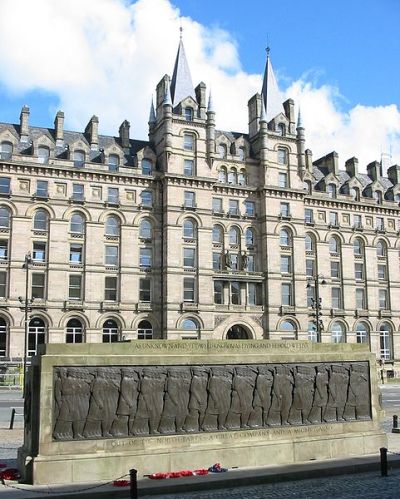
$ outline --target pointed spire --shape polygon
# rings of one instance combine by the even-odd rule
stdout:
[[[265,107],[264,98],[262,94],[261,99],[262,103],[261,108],[260,123],[263,122],[267,123],[267,117]]]
[[[170,105],[168,106],[172,106],[172,102],[170,88],[169,82],[167,80],[166,84],[165,93],[164,95],[163,106]]]
[[[302,118],[301,111],[300,107],[299,107],[297,123],[297,128],[304,128]]]
[[[267,54],[267,59],[264,74],[262,90],[262,95],[264,99],[264,103],[266,112],[266,118],[268,122],[280,113],[285,111],[282,104],[283,100],[275,77],[270,58],[270,49],[268,46],[266,50]]]
[[[149,119],[148,123],[151,124],[155,123],[156,122],[156,118],[153,101],[153,97],[151,100],[150,112],[149,115]]]
[[[180,39],[171,82],[171,95],[174,107],[178,105],[182,100],[189,96],[196,100],[196,98],[193,85],[190,71],[186,56],[182,38],[182,26],[180,29]]]
[[[213,103],[212,94],[212,93],[210,88],[209,96],[207,112],[211,112],[215,113],[215,111]]]

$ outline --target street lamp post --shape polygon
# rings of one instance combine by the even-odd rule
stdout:
[[[23,367],[23,395],[25,398],[25,386],[26,372],[28,356],[28,347],[29,325],[29,314],[33,300],[28,298],[29,292],[29,268],[33,261],[30,251],[25,256],[24,263],[22,268],[25,269],[25,298],[20,297],[18,298],[20,302],[23,306],[24,314],[24,344]]]
[[[317,341],[321,341],[321,333],[324,327],[321,317],[322,317],[322,300],[319,293],[319,286],[327,284],[322,275],[318,274],[310,278],[306,288],[312,288],[311,282],[313,283],[314,291],[314,296],[311,300],[311,304],[314,311],[313,315],[315,318],[315,322],[317,337]]]

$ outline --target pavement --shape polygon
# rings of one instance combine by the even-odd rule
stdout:
[[[231,469],[226,473],[162,480],[152,480],[145,478],[138,480],[138,497],[144,499],[156,496],[171,499],[256,499],[275,498],[321,499],[319,498],[352,499],[359,496],[365,499],[400,499],[400,433],[391,433],[393,409],[382,419],[382,426],[388,436],[388,476],[381,477],[380,470],[379,449],[375,455],[355,458],[324,460],[283,466],[273,465],[267,467]],[[116,487],[111,483],[94,483],[60,486],[34,486],[7,481],[5,485],[0,485],[0,499],[15,499],[44,498],[71,499],[79,495],[80,499],[129,498],[129,487]],[[13,431],[8,429],[9,421],[2,421],[6,418],[0,414],[0,462],[5,463],[10,467],[16,467],[16,453],[23,440],[23,419],[17,417]],[[390,390],[397,387],[400,395],[400,385],[390,385]],[[5,394],[0,392],[0,406]],[[8,399],[14,400],[12,395],[7,395]],[[16,396],[15,407],[19,403]],[[381,390],[388,389],[386,384]]]

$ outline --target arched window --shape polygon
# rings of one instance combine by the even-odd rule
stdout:
[[[141,171],[143,175],[151,175],[152,173],[152,162],[148,159],[142,159],[141,164]]]
[[[305,237],[305,250],[308,251],[315,251],[315,240],[313,236],[309,234],[306,234]]]
[[[364,247],[363,241],[361,239],[357,238],[356,238],[353,243],[353,250],[354,256],[362,256]]]
[[[117,342],[119,339],[120,333],[119,328],[115,320],[109,319],[103,323],[102,334],[102,342],[104,343],[108,343]]]
[[[8,350],[7,331],[7,323],[3,317],[0,317],[0,357],[6,357],[7,355]]]
[[[212,234],[212,241],[213,243],[222,244],[223,242],[223,231],[222,227],[218,225],[214,225],[213,227]]]
[[[369,330],[368,326],[364,323],[363,324],[362,322],[357,324],[356,329],[356,339],[357,343],[364,344],[370,343],[369,342]]]
[[[84,216],[79,213],[73,213],[71,217],[70,228],[70,232],[73,233],[80,234],[84,234],[85,230],[85,220]]]
[[[335,237],[331,237],[331,238],[329,241],[329,250],[331,254],[338,254],[340,250],[340,244],[337,238]]]
[[[5,160],[11,159],[12,157],[13,150],[13,146],[11,142],[3,141],[0,145],[0,159]]]
[[[331,339],[332,343],[344,343],[345,341],[345,332],[343,324],[339,322],[336,322],[332,324],[331,329]]]
[[[184,108],[184,112],[185,120],[188,121],[193,121],[193,117],[194,113],[193,112],[193,108],[189,107],[185,107],[187,108]]]
[[[280,330],[284,333],[281,335],[281,339],[286,340],[295,340],[297,336],[297,329],[295,325],[292,321],[288,320],[284,320],[280,326]]]
[[[238,154],[239,158],[240,161],[244,161],[246,157],[245,153],[245,149],[242,147],[241,146],[238,150]]]
[[[147,219],[143,219],[140,223],[139,230],[139,237],[143,239],[152,239],[152,229],[153,229],[151,221]]]
[[[308,335],[308,340],[314,342],[320,342],[321,340],[317,331],[316,325],[314,321],[310,321],[309,323],[308,321],[308,329],[307,327]]]
[[[231,227],[229,231],[229,243],[232,245],[239,245],[240,241],[240,232],[238,228],[236,227]]]
[[[47,231],[48,229],[48,213],[44,210],[39,209],[35,212],[33,222],[33,226],[34,230],[41,231]]]
[[[252,246],[254,246],[254,239],[255,241],[254,234],[254,229],[250,227],[246,229],[245,237],[246,239],[246,245],[247,247]]]
[[[38,159],[39,163],[46,164],[48,163],[50,154],[49,148],[44,146],[40,146],[38,149]]]
[[[108,167],[109,171],[117,171],[119,167],[120,159],[118,155],[114,154],[110,154],[108,157]]]
[[[73,156],[74,166],[77,167],[81,167],[84,165],[85,161],[85,155],[84,151],[80,150],[76,150],[75,152],[74,150]]]
[[[28,356],[32,356],[37,354],[37,349],[39,344],[44,344],[46,340],[46,330],[44,321],[41,318],[35,317],[30,320],[28,328]]]
[[[73,318],[68,321],[66,329],[66,343],[83,343],[83,327],[81,322],[79,319]]]
[[[337,189],[335,184],[328,184],[326,190],[328,194],[329,197],[334,199],[335,198],[337,197]]]
[[[3,228],[9,228],[10,226],[10,212],[8,208],[4,207],[0,207],[0,227]]]
[[[106,219],[105,230],[105,235],[112,236],[119,236],[120,226],[120,222],[118,218],[114,216],[110,216]]]
[[[227,148],[225,144],[219,144],[218,147],[218,155],[220,159],[225,159],[227,155]]]
[[[280,136],[285,136],[286,134],[286,128],[284,124],[280,123],[280,125],[279,123],[276,130],[277,132]]]
[[[378,257],[385,257],[387,252],[386,249],[386,244],[382,241],[378,241],[376,247],[376,252]]]
[[[228,183],[231,184],[236,185],[237,183],[237,172],[235,168],[231,168],[228,175]]]
[[[280,245],[283,246],[287,247],[291,245],[291,233],[286,229],[281,229],[280,234]]]
[[[191,219],[185,219],[183,225],[183,234],[184,238],[195,239],[196,237],[196,223]]]
[[[142,340],[149,340],[153,339],[153,328],[150,322],[146,320],[144,320],[139,323],[138,328],[138,332],[137,339]]]
[[[189,318],[183,320],[182,324],[182,328],[184,332],[189,334],[191,335],[187,338],[199,338],[199,332],[200,334],[198,322],[195,319]],[[186,337],[182,337],[183,340]]]
[[[152,191],[142,191],[140,195],[141,199],[141,203],[143,207],[152,207],[153,201]]]
[[[288,156],[287,149],[283,148],[278,148],[277,153],[278,164],[283,165],[287,165],[288,161]]]
[[[226,183],[227,181],[227,171],[225,167],[221,167],[218,173],[218,181],[221,183]]]
[[[247,182],[247,180],[246,173],[244,169],[241,169],[239,173],[238,174],[238,184],[242,186],[245,186]]]
[[[384,360],[389,360],[393,358],[393,345],[392,330],[391,326],[387,323],[383,323],[379,328],[380,334],[380,358]]]

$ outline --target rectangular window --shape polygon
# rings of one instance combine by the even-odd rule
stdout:
[[[285,274],[291,273],[291,256],[289,255],[281,255],[281,259],[280,266],[281,273],[287,273]]]
[[[341,278],[340,277],[340,262],[336,261],[331,261],[331,277],[337,279]]]
[[[249,272],[255,272],[255,259],[254,255],[247,255],[246,270]]]
[[[185,159],[184,162],[184,175],[187,176],[193,176],[194,174],[194,161],[189,159]]]
[[[229,214],[232,215],[239,215],[239,201],[235,200],[229,200]]]
[[[388,293],[386,289],[379,289],[379,308],[382,310],[388,310],[389,308],[388,297]]]
[[[68,296],[70,300],[81,300],[82,298],[82,276],[79,274],[70,274],[69,277],[69,287]]]
[[[314,307],[315,301],[315,290],[314,286],[310,286],[312,285],[306,287],[307,293],[307,306],[310,307]]]
[[[260,304],[261,302],[261,291],[260,293],[261,288],[259,284],[255,283],[248,283],[247,287],[248,293],[248,304],[251,305],[256,306]]]
[[[354,215],[353,218],[353,223],[355,228],[362,228],[362,216],[360,215]]]
[[[245,212],[247,216],[254,216],[255,214],[255,203],[252,201],[246,201],[245,204]]]
[[[230,266],[231,270],[239,270],[238,263],[238,254],[234,253],[230,253]]]
[[[75,264],[82,264],[83,260],[83,246],[80,244],[71,244],[70,247],[70,263]]]
[[[221,253],[213,252],[213,270],[220,270],[221,268]]]
[[[380,217],[377,217],[376,220],[376,229],[379,230],[384,230],[384,218]]]
[[[118,264],[118,246],[114,246],[106,245],[105,248],[105,265],[108,266],[117,266]]]
[[[290,207],[289,203],[283,202],[281,202],[280,205],[280,215],[283,217],[289,217],[290,215]]]
[[[329,212],[329,222],[331,226],[335,226],[335,227],[339,225],[338,220],[338,213],[336,212]]]
[[[105,279],[105,291],[104,295],[105,301],[117,301],[117,297],[118,295],[117,290],[117,286],[118,282],[117,277],[113,276],[106,276]]]
[[[187,208],[195,208],[195,193],[191,191],[185,191],[184,194],[184,206]]]
[[[334,288],[331,288],[332,308],[335,309],[342,309],[341,289],[336,287],[332,287]]]
[[[315,274],[315,264],[314,260],[310,259],[306,259],[306,276],[313,277]]]
[[[108,202],[114,204],[118,204],[119,202],[119,192],[118,188],[116,188],[108,187],[108,191],[107,200]]]
[[[0,260],[7,260],[8,256],[8,241],[6,240],[1,240],[0,243]]]
[[[287,150],[285,149],[281,149],[281,148],[277,150],[278,154],[278,164],[285,165],[287,164]]]
[[[287,188],[288,186],[288,177],[287,173],[279,172],[278,183],[279,187],[282,188]]]
[[[44,242],[34,242],[33,245],[33,252],[32,256],[34,261],[37,262],[45,262],[46,260],[46,243]]]
[[[293,304],[292,299],[292,284],[290,283],[282,283],[281,286],[281,302],[283,306],[290,306]]]
[[[355,279],[358,280],[364,280],[364,264],[362,263],[355,263]]]
[[[184,267],[189,268],[195,268],[195,257],[196,257],[194,248],[184,248],[183,257],[183,263]]]
[[[33,273],[32,276],[32,290],[31,292],[32,298],[40,299],[44,299],[45,295],[45,274],[43,273]]]
[[[305,222],[308,223],[313,223],[313,211],[314,210],[307,208],[305,210]]]
[[[192,302],[192,304],[195,300],[195,279],[193,278],[184,278],[183,283],[184,288],[183,291],[183,301],[186,302]]]
[[[222,213],[223,209],[222,208],[222,199],[220,198],[212,198],[212,211],[215,213]]]
[[[151,280],[148,278],[141,278],[139,281],[139,301],[142,302],[151,302]]]
[[[74,183],[73,186],[73,192],[72,196],[73,200],[79,201],[83,201],[84,199],[84,185],[82,184],[78,184]]]
[[[223,299],[223,289],[224,289],[223,285],[223,281],[214,281],[214,303],[217,304],[223,304],[224,300]]]
[[[47,198],[48,196],[48,181],[46,181],[38,180],[37,183],[36,196],[40,197],[44,197]]]
[[[139,257],[140,261],[140,267],[143,268],[150,268],[152,265],[152,249],[150,248],[140,248],[140,253]]]
[[[231,303],[234,305],[240,305],[241,303],[241,290],[240,283],[238,282],[231,282]]]
[[[378,265],[378,279],[381,280],[387,280],[387,278],[386,265]]]
[[[10,194],[10,178],[2,177],[0,177],[0,194]]]
[[[7,294],[7,287],[6,289],[7,283],[7,272],[2,271],[1,273],[0,271],[0,297],[2,298],[6,298]]]
[[[365,290],[362,288],[357,288],[356,291],[356,308],[358,309],[362,309],[362,310],[366,309],[365,296]]]
[[[184,136],[184,149],[188,151],[193,151],[194,149],[194,138],[193,134],[189,134],[185,133]]]

